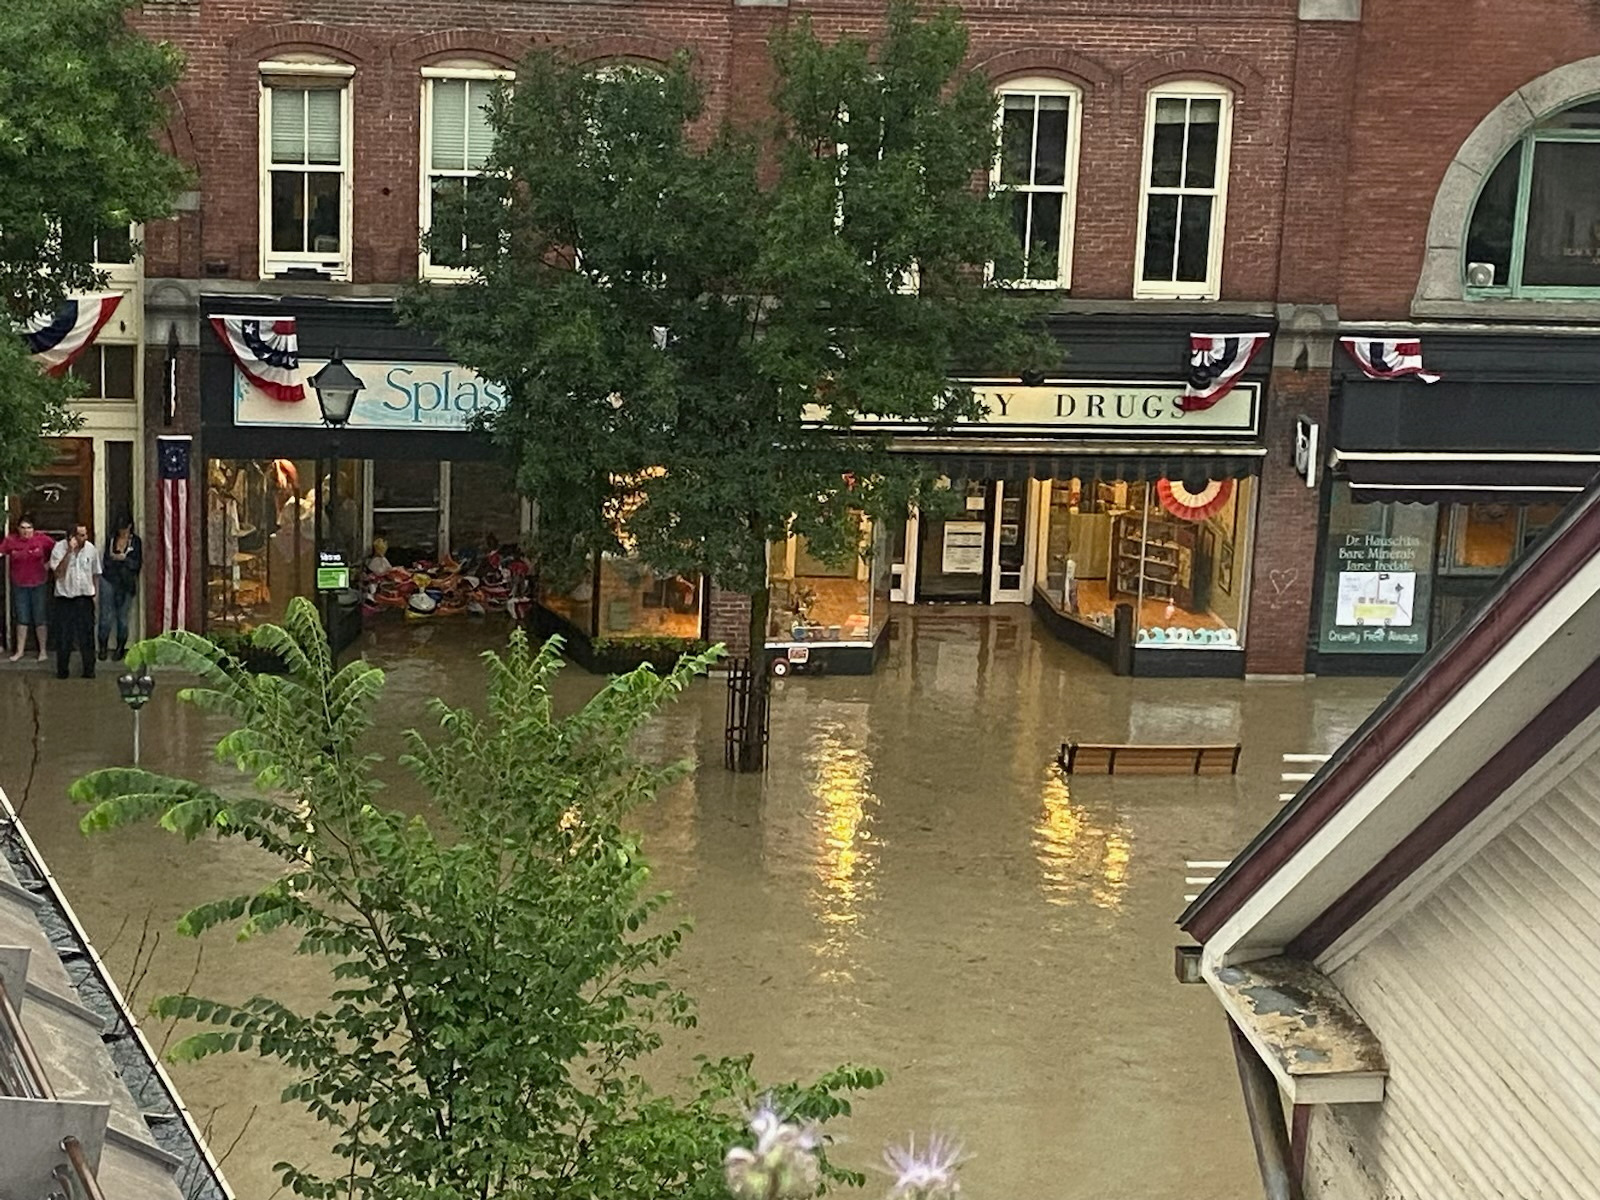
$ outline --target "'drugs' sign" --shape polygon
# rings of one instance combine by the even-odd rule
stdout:
[[[490,414],[503,408],[507,400],[501,386],[458,364],[346,360],[346,364],[363,382],[364,388],[358,395],[347,427],[354,429],[465,431],[479,414]],[[235,368],[234,375],[234,412],[236,425],[319,426],[323,422],[315,393],[308,381],[326,360],[304,359],[301,364],[305,396],[301,401],[284,404],[256,388]]]

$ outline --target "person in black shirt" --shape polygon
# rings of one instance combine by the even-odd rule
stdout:
[[[113,535],[106,544],[99,595],[98,656],[102,662],[108,658],[110,637],[114,627],[117,637],[116,656],[119,661],[125,656],[129,629],[129,618],[137,592],[138,579],[142,564],[142,541],[134,531],[131,518],[125,514],[118,517]]]

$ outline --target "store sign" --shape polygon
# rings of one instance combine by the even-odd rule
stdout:
[[[1426,648],[1428,617],[1427,595],[1432,547],[1427,538],[1400,532],[1354,532],[1330,533],[1328,587],[1323,603],[1322,649],[1333,652],[1419,653]]]
[[[346,360],[346,364],[366,385],[358,395],[347,427],[353,429],[401,429],[439,431],[465,431],[477,416],[497,412],[506,404],[504,389],[459,364]],[[303,401],[283,403],[256,389],[236,368],[234,372],[234,408],[236,425],[321,426],[321,415],[314,390],[307,384]],[[301,372],[307,380],[326,360],[302,359]]]
[[[1180,407],[1185,385],[1172,382],[1060,382],[1031,387],[1010,381],[967,379],[987,415],[983,421],[960,422],[953,428],[939,430],[940,435],[1104,435],[1134,439],[1246,438],[1255,436],[1259,428],[1260,384],[1240,383],[1208,409],[1187,412]],[[853,427],[866,430],[907,431],[924,427],[904,421],[861,419]],[[827,419],[823,406],[810,406],[805,415],[808,422],[819,425]]]
[[[1296,416],[1294,452],[1294,465],[1296,473],[1304,480],[1308,488],[1316,488],[1318,480],[1318,459],[1320,454],[1319,437],[1320,429],[1318,423],[1303,414]]]
[[[984,522],[946,521],[943,530],[941,570],[943,574],[983,574],[985,527]]]

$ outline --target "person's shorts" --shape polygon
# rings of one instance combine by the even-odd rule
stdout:
[[[45,584],[30,587],[12,586],[12,606],[14,621],[17,625],[32,626],[39,626],[48,624],[47,607],[47,589]]]

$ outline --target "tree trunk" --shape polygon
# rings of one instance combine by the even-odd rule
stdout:
[[[767,709],[769,701],[769,676],[765,653],[766,628],[770,606],[770,588],[765,586],[751,593],[749,631],[749,660],[751,667],[751,690],[740,735],[740,752],[736,761],[736,769],[741,773],[761,771],[765,765],[765,747],[763,735],[767,725]]]

